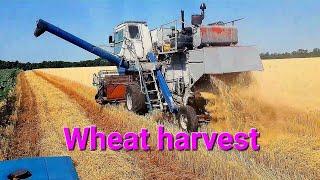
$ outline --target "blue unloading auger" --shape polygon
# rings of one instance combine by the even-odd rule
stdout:
[[[47,31],[71,43],[88,51],[96,55],[113,63],[119,67],[121,67],[127,69],[129,68],[129,63],[114,55],[104,50],[103,49],[93,45],[92,44],[73,35],[51,24],[41,19],[40,18],[37,22],[37,26],[34,35],[37,37],[44,33],[46,31]]]
[[[128,70],[130,65],[129,62],[124,60],[119,57],[112,54],[104,50],[103,49],[93,45],[90,43],[71,34],[49,23],[41,19],[40,18],[37,22],[37,26],[34,35],[37,37],[44,33],[46,31],[47,31],[67,41],[100,57],[118,66],[119,67],[124,68]],[[157,69],[156,72],[157,79],[159,83],[159,86],[166,102],[167,102],[170,112],[174,113],[178,111],[178,109],[174,101],[173,100],[172,94],[168,87],[164,77],[159,69]],[[152,62],[156,63],[157,59],[156,57],[153,53],[149,53],[149,60]]]

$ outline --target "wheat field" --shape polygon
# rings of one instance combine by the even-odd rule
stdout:
[[[303,59],[294,59],[270,61],[265,61],[264,64],[265,70],[262,72],[255,72],[254,76],[257,82],[259,90],[259,94],[263,96],[261,98],[271,103],[275,102],[304,110],[319,110],[320,100],[320,86],[318,73],[320,69],[319,63],[320,58],[307,58]]]
[[[114,66],[101,66],[99,67],[88,67],[82,68],[84,67],[68,68],[53,68],[41,69],[41,71],[54,75],[56,75],[67,79],[70,80],[78,82],[89,87],[92,87],[93,75],[94,73],[98,73],[101,70],[112,70],[116,71],[118,67]]]
[[[263,61],[265,70],[261,72],[244,73],[232,78],[232,84],[228,77],[212,76],[212,81],[218,89],[218,93],[202,92],[208,101],[207,109],[213,116],[212,122],[208,125],[201,128],[202,131],[243,131],[247,132],[252,127],[257,128],[261,134],[259,141],[262,149],[258,152],[247,151],[243,152],[232,151],[226,152],[216,149],[208,152],[201,146],[197,152],[160,151],[142,152],[108,152],[69,152],[65,149],[61,130],[63,126],[86,126],[90,124],[95,124],[104,132],[120,131],[118,132],[138,131],[142,128],[147,128],[151,134],[150,145],[156,147],[156,115],[139,116],[127,111],[121,106],[109,106],[102,108],[96,104],[94,100],[95,90],[92,85],[92,74],[109,67],[77,68],[48,69],[25,72],[24,79],[30,87],[35,104],[36,113],[31,114],[38,123],[39,139],[37,144],[39,155],[70,155],[75,162],[77,171],[82,179],[93,177],[100,179],[112,178],[121,179],[155,179],[159,178],[176,179],[228,179],[232,178],[243,179],[251,178],[256,179],[318,179],[320,175],[320,113],[319,104],[320,86],[316,75],[320,69],[320,59],[313,59],[273,60]],[[176,126],[164,122],[168,131],[175,132],[180,131]],[[24,136],[28,136],[27,132]]]
[[[215,122],[210,124],[210,128],[220,131],[244,131],[249,128],[255,127],[260,131],[261,135],[259,140],[262,147],[259,153],[252,156],[256,161],[259,161],[266,166],[272,166],[275,171],[281,171],[284,175],[287,170],[292,171],[293,176],[286,176],[292,178],[298,178],[302,175],[313,174],[319,177],[320,157],[320,83],[317,74],[320,69],[320,58],[269,60],[263,62],[264,68],[264,72],[253,72],[240,75],[232,79],[233,83],[230,83],[230,78],[224,78],[213,76],[212,78],[219,90],[219,95],[206,92],[203,94],[210,100],[207,109],[215,117]],[[249,80],[251,84],[242,83]]]

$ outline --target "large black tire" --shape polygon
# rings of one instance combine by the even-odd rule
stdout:
[[[197,116],[195,111],[193,107],[186,105],[188,106],[182,106],[179,108],[178,117],[177,116],[178,120],[179,126],[182,130],[189,132],[197,132],[199,127],[199,124]]]
[[[146,101],[145,95],[141,92],[141,90],[140,86],[136,83],[134,84],[128,85],[126,93],[126,108],[130,111],[132,111],[138,114],[143,114],[147,112],[147,108],[145,103]]]

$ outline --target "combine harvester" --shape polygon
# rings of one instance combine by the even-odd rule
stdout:
[[[209,118],[204,109],[205,103],[204,99],[200,95],[200,88],[209,83],[210,75],[217,74],[263,70],[262,62],[257,51],[254,47],[244,46],[237,46],[238,40],[238,33],[237,29],[234,25],[235,20],[228,23],[219,22],[206,25],[202,24],[205,14],[206,4],[200,4],[201,14],[191,15],[191,25],[187,26],[184,21],[184,11],[181,11],[181,19],[170,22],[150,31],[146,22],[136,21],[130,21],[124,22],[115,27],[113,36],[109,36],[109,44],[115,49],[113,53],[108,52],[85,41],[41,19],[37,23],[37,27],[34,34],[37,37],[47,31],[108,61],[114,64],[118,67],[118,73],[110,73],[106,71],[102,71],[95,75],[94,84],[98,86],[98,91],[96,97],[96,101],[101,104],[113,102],[125,101],[128,110],[139,114],[143,114],[157,109],[172,114],[178,121],[179,127],[188,132],[197,131],[200,123],[207,122]],[[177,27],[181,23],[181,30]]]

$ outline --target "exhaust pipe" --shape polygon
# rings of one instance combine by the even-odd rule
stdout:
[[[184,10],[181,10],[181,29],[184,30],[185,29],[184,18]]]

